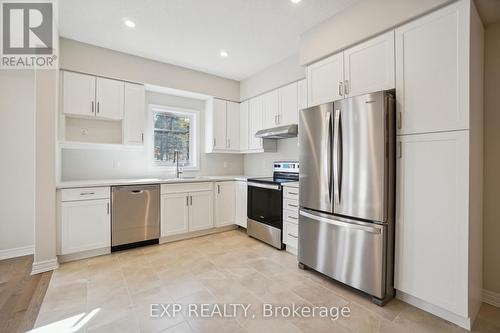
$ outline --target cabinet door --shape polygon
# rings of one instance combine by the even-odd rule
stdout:
[[[299,110],[302,109],[304,109],[308,107],[307,90],[307,79],[303,79],[298,82],[298,98]]]
[[[255,138],[255,134],[258,130],[262,129],[262,98],[263,97],[260,96],[250,99],[249,104],[249,149],[252,150],[262,149],[263,145],[262,139]]]
[[[189,232],[200,230],[202,230],[214,227],[213,218],[213,195],[212,191],[204,191],[202,192],[194,192],[189,194],[190,198],[189,219]]]
[[[93,200],[61,202],[61,255],[103,248],[111,246],[110,221],[110,202],[107,198],[103,200]]]
[[[97,104],[96,111],[96,116],[100,118],[112,120],[122,120],[124,112],[124,82],[105,78],[98,77],[96,80],[96,100]]]
[[[144,134],[145,112],[145,90],[143,85],[125,83],[124,90],[124,106],[123,143],[131,145],[139,144],[143,144]]]
[[[237,181],[235,184],[235,222],[236,224],[245,228],[247,227],[247,182]]]
[[[394,39],[394,30],[372,39],[349,49],[344,52],[345,70],[345,83],[346,95],[351,96],[356,96],[377,91],[395,89],[395,62]]]
[[[263,120],[262,125],[262,129],[272,128],[278,126],[279,106],[279,97],[278,90],[274,90],[262,95],[262,114]]]
[[[226,114],[227,108],[227,101],[218,99],[214,99],[213,108],[213,145],[214,149],[225,150],[227,146],[227,141],[226,131],[227,121],[226,123],[227,118]]]
[[[313,106],[338,100],[343,98],[344,65],[343,60],[343,53],[341,52],[318,62],[312,64],[308,66],[307,71],[308,95],[308,100],[309,106]]]
[[[397,110],[400,114],[399,126],[399,134],[409,134],[453,130],[468,129],[469,125],[468,117],[469,97],[468,84],[468,38],[469,34],[467,30],[469,17],[465,7],[467,3],[461,1],[416,20],[396,30],[396,78]]]
[[[239,151],[240,147],[240,104],[238,103],[228,101],[227,104],[227,149],[233,151]]]
[[[63,110],[64,114],[68,115],[92,117],[95,116],[96,107],[95,100],[95,86],[96,78],[93,76],[71,72],[63,71],[63,89],[62,93],[63,97]]]
[[[398,138],[398,142],[401,146],[401,157],[397,161],[397,185],[396,250],[395,284],[396,289],[462,316],[467,317],[468,237],[468,182],[468,131],[403,136]]]
[[[279,96],[279,104],[280,110],[278,117],[278,125],[298,124],[298,82],[293,83],[283,87],[278,90]]]
[[[245,151],[249,149],[249,101],[245,101],[240,104],[240,149],[241,151]]]
[[[215,185],[215,205],[216,209],[215,214],[216,219],[215,224],[217,227],[233,224],[235,223],[235,181],[229,181],[227,182],[217,182]]]
[[[189,197],[188,193],[177,193],[173,194],[167,194],[161,195],[161,237],[185,233],[189,231],[188,224],[189,226]]]

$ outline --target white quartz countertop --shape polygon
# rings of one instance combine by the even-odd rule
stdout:
[[[71,188],[94,187],[119,186],[122,185],[151,184],[170,184],[181,183],[204,182],[227,181],[235,180],[238,181],[246,181],[248,177],[240,175],[235,175],[233,176],[203,176],[179,178],[154,178],[132,179],[114,179],[92,180],[84,180],[62,181],[57,184],[57,189]]]

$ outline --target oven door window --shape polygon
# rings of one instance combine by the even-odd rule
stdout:
[[[253,220],[272,226],[279,229],[282,229],[282,191],[272,189],[248,186],[248,217]]]

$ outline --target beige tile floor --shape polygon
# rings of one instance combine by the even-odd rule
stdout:
[[[90,259],[64,264],[54,273],[35,326],[41,332],[73,331],[84,332],[311,332],[466,332],[465,330],[395,299],[383,308],[371,303],[369,299],[350,290],[316,273],[298,269],[295,257],[283,251],[278,251],[249,237],[238,230],[173,243],[136,249]],[[255,317],[244,316],[241,310],[235,318],[202,319],[187,316],[187,311],[183,311],[173,318],[152,319],[149,314],[151,303],[171,304],[208,303],[213,304],[236,303],[250,304]],[[261,308],[262,303],[289,305],[348,306],[351,311],[350,317],[333,321],[328,318],[311,318],[275,319],[263,318]],[[500,309],[484,304],[473,332],[500,332]]]

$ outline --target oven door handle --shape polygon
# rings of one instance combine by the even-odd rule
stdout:
[[[281,185],[266,184],[253,182],[248,182],[247,185],[250,186],[254,187],[263,188],[274,190],[281,190]]]

